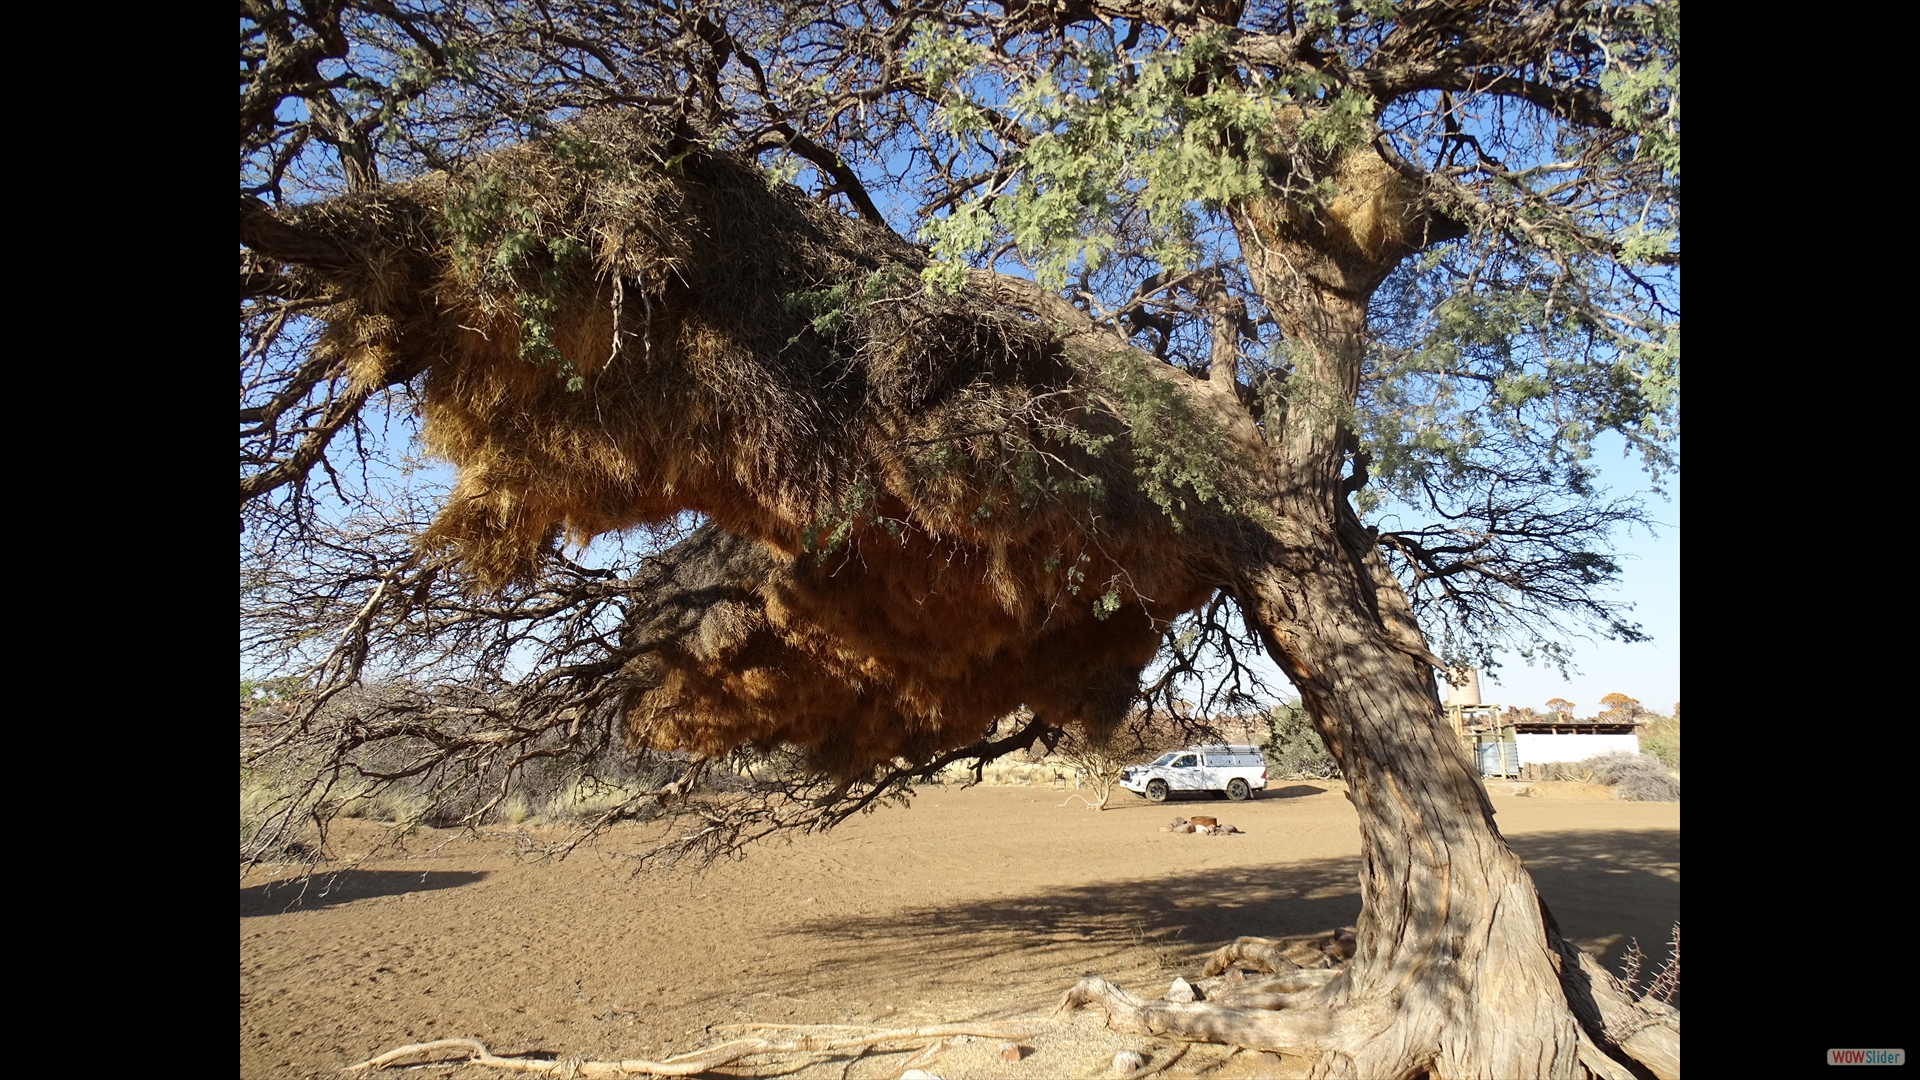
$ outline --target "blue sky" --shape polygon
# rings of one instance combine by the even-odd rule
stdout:
[[[1639,623],[1654,640],[1636,644],[1572,641],[1574,671],[1565,679],[1556,671],[1512,660],[1497,672],[1482,679],[1482,699],[1487,702],[1537,708],[1554,696],[1575,702],[1575,715],[1590,716],[1599,711],[1598,699],[1611,692],[1625,693],[1653,711],[1667,713],[1680,696],[1680,481],[1677,472],[1663,481],[1671,500],[1647,494],[1649,517],[1660,525],[1655,536],[1641,529],[1616,537],[1623,570],[1620,588],[1609,596],[1635,605],[1631,620]],[[1637,461],[1621,459],[1617,439],[1604,440],[1592,459],[1604,484],[1618,494],[1647,491],[1647,480]]]
[[[1615,534],[1615,549],[1622,571],[1616,588],[1602,592],[1604,598],[1634,605],[1628,621],[1639,623],[1652,640],[1633,644],[1562,637],[1572,654],[1566,675],[1552,667],[1531,667],[1514,655],[1505,656],[1497,672],[1482,672],[1481,695],[1483,703],[1541,709],[1548,699],[1561,698],[1575,703],[1575,716],[1591,716],[1600,712],[1599,699],[1610,693],[1624,693],[1652,711],[1665,714],[1679,698],[1679,513],[1680,485],[1677,470],[1663,478],[1666,497],[1652,493],[1637,459],[1621,458],[1621,440],[1614,434],[1599,438],[1591,461],[1608,495],[1641,495],[1655,530],[1636,529]],[[1279,669],[1263,656],[1253,663],[1286,698],[1297,698]]]

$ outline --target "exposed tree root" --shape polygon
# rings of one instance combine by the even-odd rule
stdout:
[[[1283,955],[1284,946],[1275,939],[1242,937],[1228,945],[1220,948],[1210,955],[1202,971],[1202,978],[1216,976],[1233,967],[1251,971],[1274,973],[1299,969],[1300,965]]]
[[[1303,969],[1321,969],[1342,964],[1354,955],[1356,939],[1351,929],[1342,929],[1326,935],[1304,935],[1282,938],[1242,937],[1210,954],[1202,971],[1202,978],[1215,976],[1234,968],[1246,971],[1278,974]]]
[[[663,1076],[691,1076],[756,1055],[809,1054],[852,1048],[870,1049],[880,1044],[930,1039],[938,1040],[921,1051],[929,1057],[961,1036],[1014,1039],[1032,1036],[1042,1029],[1033,1024],[987,1023],[938,1025],[852,1034],[844,1024],[809,1027],[778,1026],[778,1030],[797,1033],[783,1037],[738,1039],[656,1062],[636,1059],[608,1062],[566,1058],[555,1060],[495,1056],[477,1039],[447,1039],[405,1045],[347,1068],[348,1073],[383,1068],[415,1055],[447,1050],[466,1051],[466,1062],[496,1069],[566,1078],[590,1078],[640,1075]]]
[[[1384,1008],[1367,1004],[1336,1011],[1300,1002],[1281,1011],[1270,1008],[1246,1008],[1213,1001],[1182,1003],[1143,1000],[1102,979],[1087,976],[1067,992],[1056,1012],[1069,1012],[1085,1005],[1099,1005],[1106,1013],[1108,1027],[1144,1035],[1198,1042],[1216,1042],[1256,1050],[1268,1050],[1315,1058],[1333,1050],[1347,1051],[1354,1038],[1366,1037],[1386,1027],[1392,1019]]]
[[[1180,1060],[1188,1051],[1190,1045],[1181,1045],[1159,1061],[1152,1063],[1125,1075],[1121,1080],[1143,1080],[1147,1077],[1155,1075],[1167,1069]]]
[[[862,1046],[843,1064],[839,1080],[847,1080],[853,1065],[864,1058],[870,1051],[872,1047]]]
[[[1314,939],[1241,939],[1211,955],[1205,976],[1191,984],[1206,996],[1203,1001],[1144,1000],[1100,978],[1085,977],[1064,995],[1054,1015],[1098,1004],[1110,1029],[1187,1042],[1208,1042],[1308,1058],[1315,1076],[1355,1075],[1370,1045],[1406,1019],[1394,1003],[1377,997],[1341,1001],[1343,968],[1302,969],[1282,954],[1314,945]],[[861,1055],[888,1044],[924,1043],[899,1072],[922,1066],[969,1036],[1018,1040],[1041,1032],[1040,1024],[982,1023],[876,1030],[848,1025],[722,1025],[772,1034],[736,1039],[660,1061],[628,1060],[613,1062],[498,1057],[475,1039],[448,1039],[406,1045],[349,1068],[350,1072],[383,1068],[413,1056],[458,1050],[466,1056],[443,1060],[553,1077],[690,1076],[759,1055],[815,1055],[858,1047]],[[1607,1080],[1633,1080],[1638,1074],[1624,1062],[1629,1058],[1661,1080],[1679,1080],[1679,1012],[1657,1000],[1639,999],[1589,956],[1553,934],[1566,1001],[1579,1021],[1576,1070]],[[1131,1073],[1125,1080],[1140,1080],[1164,1071],[1187,1051],[1183,1046],[1160,1061]],[[1228,969],[1266,968],[1270,977],[1254,979],[1213,974]],[[1407,1059],[1404,1068],[1428,1069],[1432,1063]]]
[[[1356,1052],[1395,1023],[1396,1011],[1385,1001],[1348,1002],[1336,1009],[1323,1003],[1330,984],[1345,972],[1337,969],[1299,970],[1281,955],[1283,944],[1269,939],[1244,938],[1214,953],[1207,965],[1209,976],[1193,983],[1207,998],[1197,1002],[1146,1001],[1100,978],[1086,977],[1065,994],[1057,1013],[1097,1004],[1105,1011],[1109,1028],[1155,1037],[1220,1043],[1305,1057],[1315,1062],[1314,1075],[1338,1075],[1350,1072]],[[1578,1064],[1593,1076],[1611,1080],[1630,1080],[1637,1074],[1620,1059],[1631,1058],[1661,1080],[1679,1079],[1679,1011],[1655,1000],[1637,1000],[1593,958],[1556,938],[1568,1002],[1579,1021]],[[1210,976],[1229,967],[1265,967],[1278,973],[1275,978],[1239,981]]]
[[[1660,1080],[1678,1080],[1680,1073],[1680,1011],[1655,1000],[1633,1000],[1629,992],[1593,958],[1564,942],[1559,945],[1562,959],[1562,982],[1575,1013],[1595,1044],[1595,1054],[1602,1053],[1599,1046],[1610,1045],[1647,1068]]]
[[[1219,977],[1198,979],[1191,984],[1203,994],[1205,1000],[1244,1007],[1269,1008],[1290,1007],[1289,1003],[1257,1004],[1253,1002],[1276,996],[1288,997],[1320,989],[1340,974],[1340,969],[1303,969],[1284,972],[1270,978],[1235,982]]]
[[[1251,992],[1241,992],[1208,999],[1210,1003],[1226,1008],[1273,1010],[1303,1007],[1310,1004],[1309,993]]]

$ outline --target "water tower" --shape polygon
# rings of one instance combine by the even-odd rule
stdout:
[[[1448,686],[1445,704],[1451,706],[1477,706],[1482,704],[1480,682],[1477,668],[1446,668],[1446,677]]]

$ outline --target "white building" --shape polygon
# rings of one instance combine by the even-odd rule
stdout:
[[[1575,762],[1599,755],[1617,752],[1632,754],[1639,753],[1638,737],[1630,725],[1587,725],[1608,729],[1604,731],[1565,732],[1542,730],[1540,725],[1517,725],[1518,729],[1514,737],[1521,765],[1560,762]],[[1612,731],[1616,727],[1627,727],[1625,732]]]

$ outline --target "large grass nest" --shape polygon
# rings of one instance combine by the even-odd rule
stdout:
[[[350,269],[329,274],[352,298],[328,313],[323,345],[367,382],[418,377],[425,445],[458,468],[459,481],[424,542],[453,550],[483,589],[527,576],[548,547],[698,511],[715,524],[660,560],[647,601],[631,616],[624,643],[631,738],[656,748],[718,752],[743,743],[800,745],[839,774],[968,744],[1022,702],[1049,719],[1103,732],[1119,720],[1168,619],[1200,603],[1221,581],[1217,528],[1190,512],[1180,528],[1142,489],[1136,454],[1112,394],[1144,360],[1116,341],[1066,335],[1042,314],[967,290],[952,296],[921,282],[926,254],[892,234],[813,204],[748,161],[666,139],[640,121],[604,116],[481,159],[457,176],[436,175],[368,197],[319,204],[289,218],[355,253]]]

